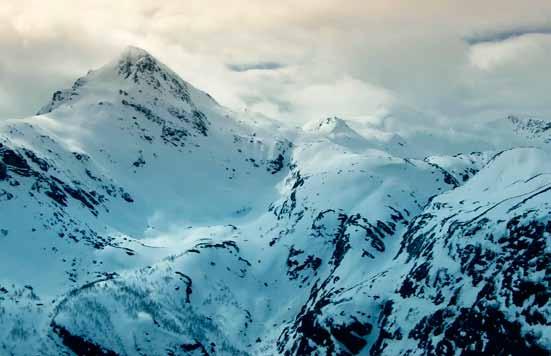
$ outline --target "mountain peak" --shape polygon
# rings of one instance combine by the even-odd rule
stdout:
[[[119,56],[120,61],[121,60],[126,60],[134,62],[144,57],[152,57],[150,53],[144,49],[134,46],[130,45],[126,47],[125,47]]]
[[[319,122],[319,126],[320,128],[325,126],[330,127],[333,129],[340,127],[348,127],[348,125],[345,120],[342,119],[338,117],[327,117]]]
[[[121,53],[116,61],[117,73],[126,79],[132,76],[136,80],[140,74],[159,72],[168,72],[168,68],[163,68],[164,66],[146,50],[132,46],[127,46]],[[169,76],[173,76],[171,72]]]
[[[118,57],[96,70],[89,71],[87,75],[76,80],[71,88],[56,91],[50,102],[41,109],[38,114],[46,114],[65,104],[73,104],[86,98],[97,101],[111,101],[122,93],[138,101],[143,105],[150,101],[154,101],[156,105],[163,101],[175,100],[188,106],[192,105],[191,98],[191,92],[195,92],[197,97],[205,97],[204,102],[215,103],[213,99],[205,93],[194,88],[177,74],[145,50],[134,46],[128,46],[122,50]]]
[[[361,135],[349,126],[346,120],[335,116],[336,117],[329,117],[319,120],[315,120],[308,123],[303,127],[304,130],[313,134],[325,137],[338,144],[350,147],[365,147],[366,143],[366,139]]]
[[[531,139],[542,139],[545,143],[551,142],[551,121],[543,119],[527,117],[520,117],[512,115],[506,117],[513,126],[513,130],[517,135]]]
[[[321,133],[322,134],[343,133],[347,133],[355,132],[348,124],[345,120],[338,117],[328,117],[323,119],[310,122],[305,125],[305,129],[308,131]]]

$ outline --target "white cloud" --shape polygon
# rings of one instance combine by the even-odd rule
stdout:
[[[386,90],[374,86],[359,80],[348,77],[345,77],[332,82],[321,83],[309,85],[301,88],[293,88],[293,90],[288,90],[283,97],[285,101],[292,103],[292,111],[283,115],[291,119],[296,116],[300,120],[313,120],[320,119],[324,117],[337,116],[346,118],[363,117],[372,115],[392,105],[393,101],[392,95]]]
[[[491,70],[501,66],[515,64],[521,64],[528,65],[531,60],[535,57],[547,55],[551,50],[551,34],[527,34],[495,42],[483,42],[472,45],[469,51],[469,59],[472,65],[483,70]]]
[[[551,116],[547,95],[551,90],[551,74],[548,69],[548,40],[534,34],[500,42],[470,45],[462,39],[477,33],[506,31],[524,26],[535,28],[549,20],[551,2],[544,0],[515,1],[511,0],[452,0],[443,2],[395,0],[382,1],[290,0],[253,2],[246,0],[168,0],[160,2],[151,0],[98,1],[77,4],[68,0],[5,0],[0,8],[0,82],[7,94],[0,108],[0,117],[33,114],[60,87],[66,86],[90,69],[107,62],[129,43],[148,50],[193,84],[211,94],[221,103],[236,109],[245,107],[284,119],[302,122],[307,119],[333,115],[363,117],[377,115],[381,112],[396,113],[397,119],[412,122],[423,118],[456,125],[513,112]],[[286,67],[238,72],[228,69],[229,64],[237,66],[271,62],[284,63]],[[412,114],[404,115],[403,107],[411,108]],[[495,12],[496,7],[507,10]]]

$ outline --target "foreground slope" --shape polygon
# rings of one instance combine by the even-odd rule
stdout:
[[[409,157],[407,138],[386,140],[392,133],[364,137],[339,117],[308,124],[303,131],[283,127],[265,118],[228,111],[142,50],[129,47],[118,59],[78,80],[72,88],[57,92],[35,118],[3,121],[0,127],[0,205],[3,213],[0,222],[0,322],[0,351],[18,355],[98,354],[102,355],[271,354],[390,354],[549,353],[549,244],[550,160],[547,148],[514,148],[503,151],[467,152],[453,156],[433,155],[422,159]],[[524,137],[522,143],[533,144],[532,137]]]

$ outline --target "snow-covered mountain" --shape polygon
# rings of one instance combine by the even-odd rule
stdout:
[[[541,119],[529,118],[520,118],[516,116],[510,116],[507,118],[513,126],[513,131],[519,135],[535,140],[543,141],[541,142],[545,143],[551,143],[551,121]]]
[[[55,92],[52,99],[33,118],[0,120],[0,355],[309,355],[399,355],[548,354],[551,350],[551,246],[551,159],[549,145],[542,138],[547,129],[509,119],[499,123],[491,134],[504,132],[504,140],[491,139],[482,153],[466,149],[452,156],[436,151],[418,158],[427,148],[394,133],[374,130],[367,136],[339,117],[310,123],[300,130],[252,113],[237,113],[220,106],[212,97],[190,85],[144,50],[130,47],[111,63],[77,80],[72,88]],[[519,134],[520,126],[530,128],[532,135]]]

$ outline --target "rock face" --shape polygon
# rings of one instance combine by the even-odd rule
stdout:
[[[550,318],[551,240],[551,180],[549,147],[540,136],[522,135],[523,148],[489,144],[485,152],[466,151],[450,157],[437,152],[422,158],[406,154],[411,146],[406,137],[390,140],[391,132],[364,137],[343,119],[331,118],[306,125],[304,130],[289,128],[250,113],[237,114],[220,106],[207,94],[190,85],[144,50],[129,47],[116,60],[76,81],[70,89],[57,91],[36,117],[0,122],[0,354],[12,355],[277,355],[399,355],[548,354],[551,350]]]

